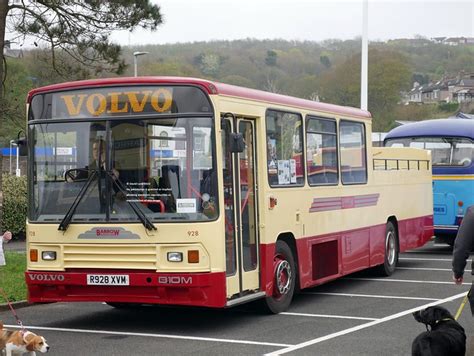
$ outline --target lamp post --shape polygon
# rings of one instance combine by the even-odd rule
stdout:
[[[138,76],[137,69],[137,57],[139,56],[148,54],[150,52],[143,52],[137,51],[133,53],[134,59],[134,76],[136,77]]]
[[[362,38],[361,61],[361,96],[360,94],[361,103],[360,105],[362,110],[368,110],[368,0],[363,0],[363,23]]]

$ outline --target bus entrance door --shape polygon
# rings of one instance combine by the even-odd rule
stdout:
[[[251,294],[259,289],[259,241],[258,237],[256,179],[255,126],[253,121],[245,119],[226,118],[223,122],[223,134],[224,170],[223,174],[224,180],[224,201],[226,233],[227,293],[228,298],[238,298]],[[243,152],[231,152],[229,138],[232,131],[242,134],[245,145]]]

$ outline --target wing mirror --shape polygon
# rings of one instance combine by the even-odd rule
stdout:
[[[88,169],[80,168],[79,169],[75,168],[74,169],[70,169],[65,172],[64,177],[65,181],[68,182],[73,182],[86,181],[88,178],[89,173]]]
[[[21,138],[18,138],[18,139],[14,141],[18,148],[20,157],[21,156],[27,156],[28,152],[28,144],[26,136]]]

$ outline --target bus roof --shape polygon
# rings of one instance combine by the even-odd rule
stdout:
[[[385,140],[393,138],[412,137],[466,137],[474,139],[474,120],[466,119],[435,119],[431,120],[427,120],[403,125],[393,129],[386,135]]]
[[[317,102],[309,100],[242,87],[201,79],[184,77],[161,77],[149,76],[147,77],[129,77],[98,79],[60,83],[34,89],[29,92],[27,99],[29,103],[33,95],[46,92],[65,90],[71,90],[88,87],[128,85],[157,85],[161,84],[174,85],[181,85],[186,84],[199,86],[209,94],[228,96],[242,98],[259,101],[263,101],[279,105],[286,105],[311,110],[339,115],[354,116],[370,120],[372,115],[367,111],[355,108]]]

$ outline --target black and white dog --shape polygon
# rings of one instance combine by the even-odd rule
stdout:
[[[414,318],[419,322],[425,324],[427,331],[422,333],[415,338],[412,344],[412,356],[464,356],[466,351],[466,336],[463,328],[454,318],[447,309],[439,306],[433,306],[413,313]]]

